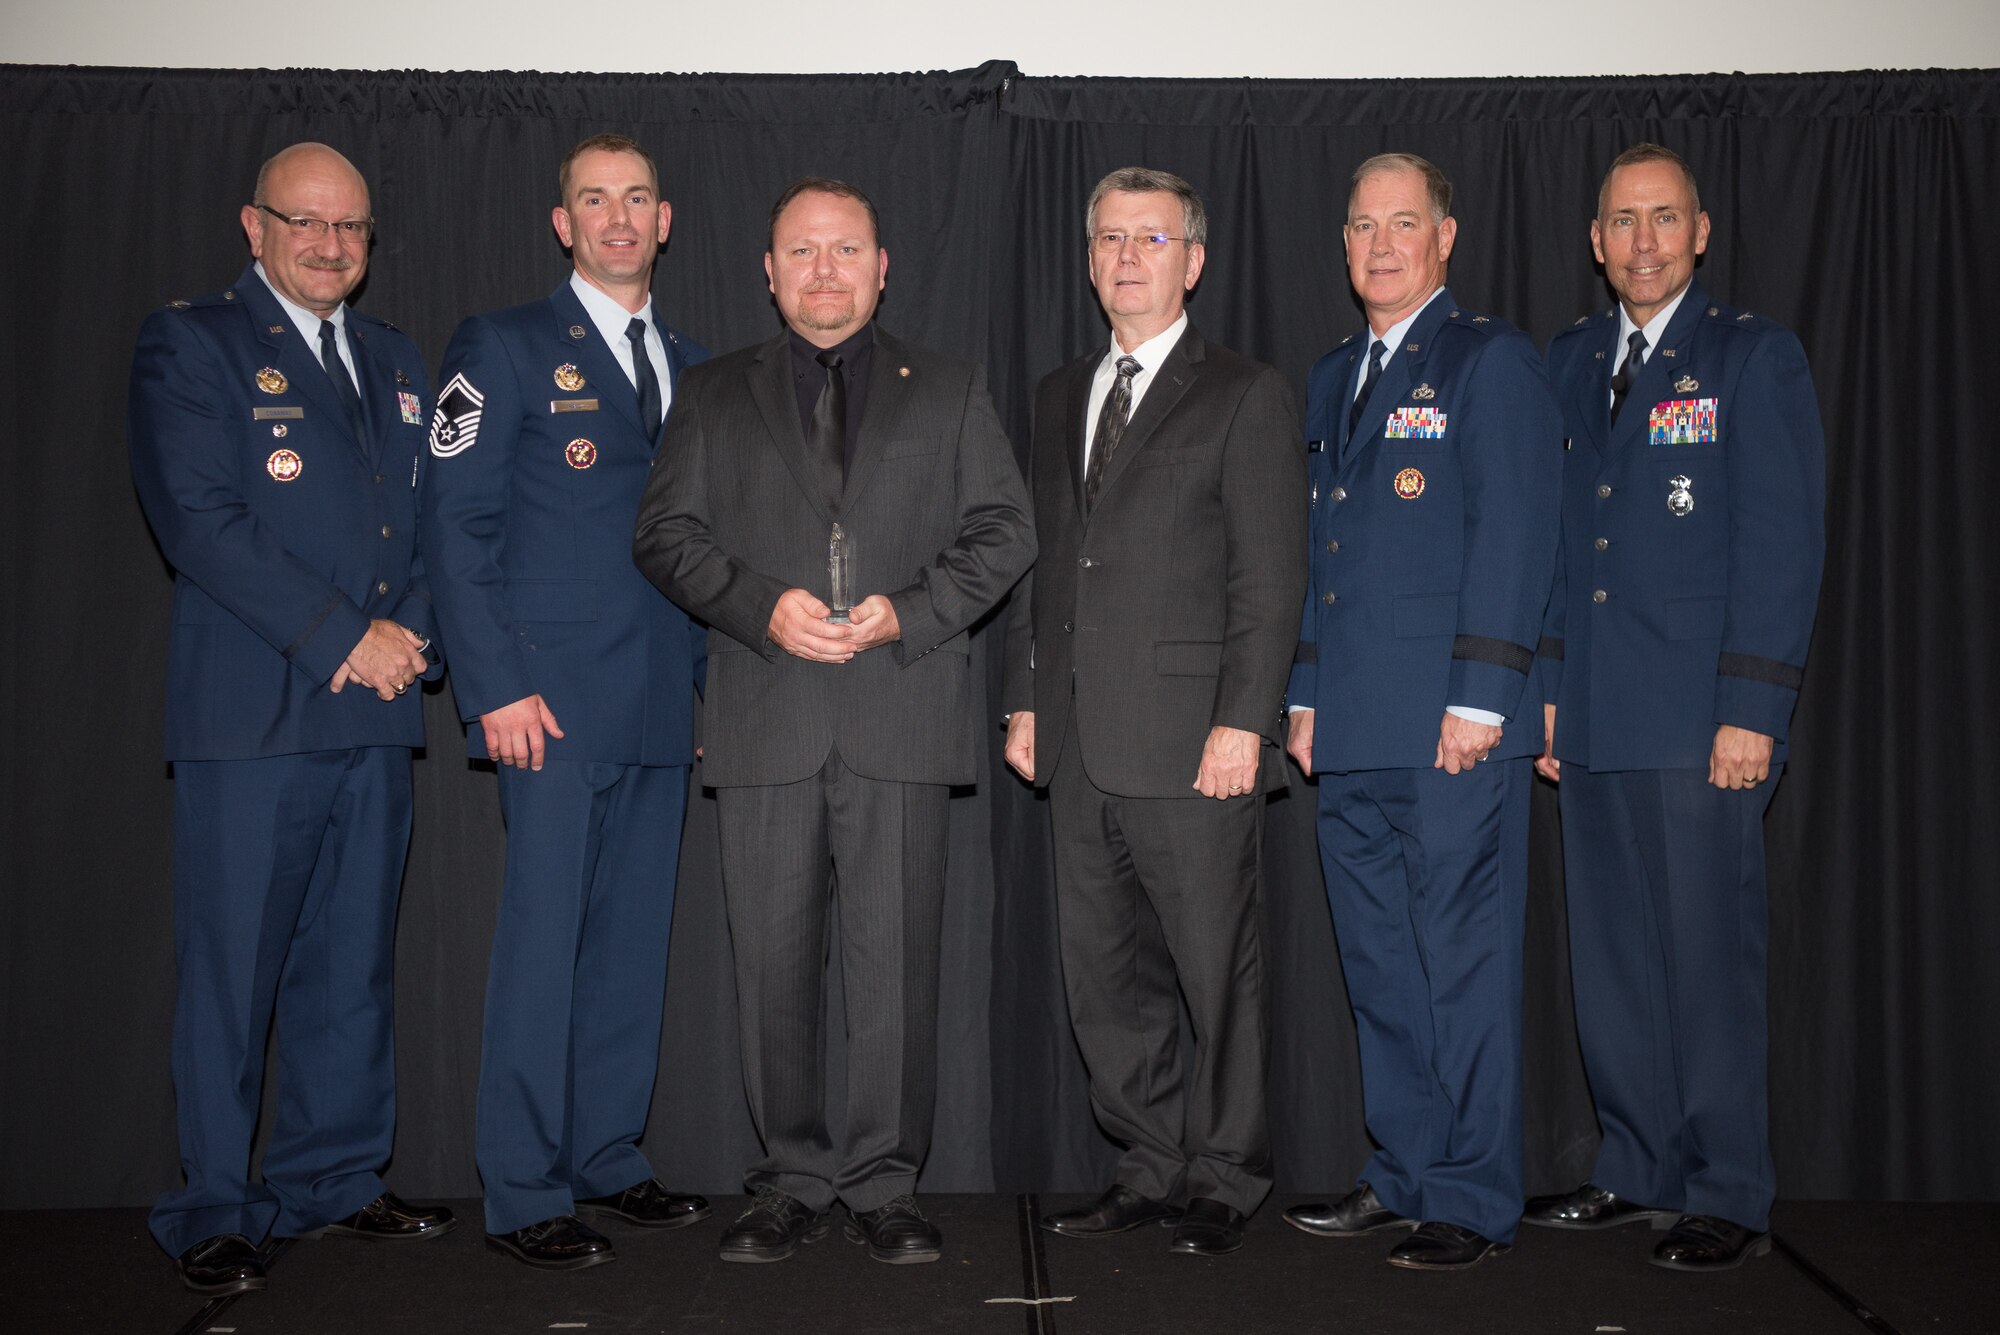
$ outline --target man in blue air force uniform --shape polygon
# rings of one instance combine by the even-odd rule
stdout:
[[[1457,306],[1443,282],[1456,231],[1446,178],[1421,157],[1385,153],[1356,170],[1345,232],[1350,277],[1368,316],[1369,332],[1323,358],[1309,376],[1308,431],[1315,488],[1310,538],[1311,579],[1291,688],[1290,754],[1319,779],[1319,835],[1328,893],[1359,1038],[1367,1126],[1379,1147],[1345,1198],[1286,1210],[1286,1221],[1319,1236],[1345,1237],[1419,1225],[1389,1253],[1390,1263],[1413,1269],[1461,1269],[1509,1246],[1521,1208],[1521,995],[1530,769],[1541,742],[1527,685],[1555,559],[1560,421],[1530,340],[1501,321]]]
[[[1557,336],[1547,354],[1569,437],[1563,477],[1562,560],[1541,647],[1551,749],[1539,765],[1561,788],[1570,942],[1579,1038],[1604,1137],[1592,1178],[1573,1192],[1529,1202],[1528,1222],[1585,1230],[1642,1221],[1673,1229],[1654,1251],[1654,1264],[1677,1270],[1725,1269],[1766,1251],[1774,1180],[1766,1127],[1766,890],[1761,821],[1786,758],[1786,738],[1811,634],[1823,557],[1824,447],[1813,387],[1799,340],[1767,318],[1713,302],[1692,277],[1711,230],[1688,165],[1669,149],[1642,143],[1616,158],[1603,183],[1590,236],[1619,304]]]
[[[672,220],[650,156],[625,136],[599,135],[582,141],[561,163],[553,227],[574,256],[575,274],[545,300],[464,320],[445,353],[423,518],[442,635],[454,655],[454,687],[471,757],[496,760],[507,836],[505,880],[490,963],[476,1130],[489,1245],[537,1268],[575,1269],[616,1259],[609,1240],[576,1218],[578,1211],[647,1227],[679,1227],[707,1216],[707,1201],[666,1191],[638,1147],[654,1088],[675,878],[693,749],[691,700],[703,661],[703,631],[647,583],[629,557],[635,515],[678,373],[706,353],[659,319],[650,295],[654,261]]]
[[[391,326],[344,304],[365,273],[372,230],[367,185],[342,155],[320,144],[295,144],[266,162],[240,218],[256,260],[227,292],[176,303],[146,320],[133,362],[130,410],[131,459],[138,495],[176,581],[166,700],[166,757],[174,764],[177,992],[172,1056],[184,1187],[161,1195],[149,1225],[190,1289],[216,1297],[265,1287],[260,1241],[323,1231],[377,1239],[438,1237],[453,1224],[449,1211],[406,1206],[380,1180],[395,1131],[392,996],[394,920],[411,823],[411,749],[424,741],[417,678],[438,672],[414,520],[428,384],[418,350]],[[258,1184],[248,1179],[268,1031],[276,1015],[280,1094]]]

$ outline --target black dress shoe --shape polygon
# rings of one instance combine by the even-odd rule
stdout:
[[[665,1229],[682,1227],[709,1217],[711,1211],[709,1203],[703,1196],[672,1193],[655,1179],[648,1178],[622,1191],[603,1197],[580,1199],[575,1202],[578,1212],[596,1217],[614,1217],[639,1226]]]
[[[489,1248],[512,1256],[531,1267],[550,1270],[572,1270],[586,1268],[615,1261],[616,1254],[609,1240],[571,1215],[559,1215],[519,1230],[501,1234],[487,1233],[486,1241]]]
[[[1148,1223],[1170,1224],[1179,1221],[1180,1211],[1165,1203],[1145,1197],[1123,1184],[1115,1184],[1088,1205],[1043,1215],[1039,1221],[1040,1228],[1071,1237],[1098,1237],[1121,1233]]]
[[[849,1211],[849,1219],[843,1232],[850,1242],[865,1243],[871,1258],[890,1264],[917,1264],[937,1261],[941,1255],[942,1239],[940,1230],[923,1216],[912,1196],[906,1194],[895,1197],[876,1210],[863,1212]]]
[[[457,1222],[448,1207],[411,1206],[392,1193],[385,1192],[353,1215],[328,1224],[313,1235],[327,1234],[381,1241],[421,1240],[438,1237],[452,1230]]]
[[[719,1243],[719,1258],[727,1262],[757,1263],[781,1261],[792,1255],[800,1243],[816,1242],[827,1233],[832,1225],[824,1212],[815,1212],[791,1195],[767,1187],[757,1193],[750,1207],[725,1230]]]
[[[259,1253],[242,1234],[226,1234],[203,1239],[175,1258],[176,1267],[184,1286],[209,1298],[266,1289],[266,1273]]]
[[[1441,1221],[1428,1221],[1419,1224],[1414,1232],[1389,1253],[1388,1262],[1398,1267],[1432,1271],[1450,1271],[1470,1268],[1490,1255],[1502,1255],[1511,1249],[1509,1245],[1495,1242],[1467,1228]]]
[[[1331,1205],[1318,1203],[1295,1206],[1283,1211],[1283,1220],[1293,1226],[1316,1236],[1343,1238],[1392,1229],[1411,1227],[1415,1222],[1390,1210],[1382,1204],[1371,1186],[1365,1182]]]
[[[1586,1182],[1571,1192],[1530,1198],[1526,1203],[1521,1222],[1544,1227],[1577,1230],[1599,1230],[1645,1221],[1656,1230],[1668,1228],[1677,1216],[1677,1212],[1641,1205]]]
[[[1242,1246],[1246,1216],[1224,1203],[1208,1198],[1194,1198],[1189,1201],[1176,1226],[1169,1249],[1176,1253],[1214,1257],[1230,1254]]]
[[[1655,1249],[1651,1260],[1654,1265],[1673,1270],[1696,1272],[1715,1271],[1734,1268],[1748,1258],[1767,1255],[1772,1245],[1770,1232],[1755,1232],[1745,1227],[1715,1216],[1683,1215]]]

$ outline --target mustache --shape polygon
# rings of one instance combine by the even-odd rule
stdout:
[[[307,255],[298,262],[304,267],[332,272],[342,272],[353,268],[353,261],[345,256],[331,259],[324,257]]]
[[[811,281],[800,289],[801,294],[811,294],[827,292],[838,293],[851,293],[852,287],[834,280],[826,279]]]

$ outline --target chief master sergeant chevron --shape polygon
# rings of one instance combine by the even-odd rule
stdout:
[[[638,1146],[654,1089],[677,861],[692,757],[692,698],[704,658],[705,634],[633,567],[629,538],[677,374],[706,353],[660,319],[650,291],[655,260],[672,221],[651,157],[629,137],[598,134],[579,143],[560,164],[553,227],[574,258],[574,274],[545,299],[464,320],[446,350],[422,519],[442,635],[454,656],[453,685],[471,756],[499,761],[499,797],[507,831],[505,876],[489,971],[475,1138],[490,1246],[540,1269],[576,1269],[616,1259],[610,1241],[575,1217],[579,1212],[658,1229],[689,1224],[708,1215],[706,1200],[665,1190]]]
[[[1798,339],[1765,317],[1714,302],[1692,275],[1711,231],[1689,166],[1670,149],[1642,143],[1615,159],[1601,187],[1591,241],[1619,303],[1556,337],[1547,356],[1569,439],[1563,474],[1562,556],[1541,649],[1552,745],[1539,767],[1560,784],[1571,956],[1579,1039],[1604,1138],[1591,1179],[1570,1194],[1530,1201],[1526,1222],[1590,1230],[1644,1220],[1672,1230],[1653,1252],[1653,1263],[1675,1270],[1720,1270],[1766,1252],[1774,1181],[1766,1122],[1766,889],[1761,821],[1780,773],[1815,612],[1823,556],[1824,446],[1811,378]]]

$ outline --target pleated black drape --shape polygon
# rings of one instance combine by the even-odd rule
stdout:
[[[1609,296],[1590,263],[1585,227],[1604,163],[1640,137],[1671,143],[1695,163],[1716,229],[1701,277],[1712,292],[1797,328],[1811,357],[1829,435],[1829,556],[1821,612],[1786,778],[1771,808],[1773,1136],[1783,1195],[1979,1199],[2000,1196],[1991,1109],[2000,1104],[2000,890],[1995,743],[1997,436],[1979,410],[2000,358],[1991,309],[2000,301],[2000,77],[1993,72],[1363,83],[1039,79],[998,62],[959,73],[869,77],[364,74],[5,68],[0,104],[8,189],[0,334],[5,746],[0,783],[0,1208],[144,1203],[177,1171],[166,1054],[172,991],[169,776],[158,755],[170,583],[131,494],[124,453],[124,381],[136,325],[154,306],[229,283],[246,260],[235,217],[259,160],[289,141],[320,138],[347,152],[371,182],[381,232],[361,306],[401,324],[435,360],[459,316],[547,292],[567,270],[547,224],[560,153],[596,129],[633,132],[658,156],[675,227],[655,285],[668,318],[720,351],[776,329],[760,265],[769,200],[797,174],[843,175],[875,194],[891,259],[884,325],[982,363],[1020,449],[1035,379],[1105,337],[1083,274],[1082,205],[1097,176],[1132,162],[1178,170],[1205,193],[1212,213],[1209,266],[1191,309],[1209,337],[1274,363],[1293,378],[1360,322],[1346,285],[1339,233],[1349,171],[1370,152],[1408,148],[1437,160],[1459,187],[1453,291],[1544,339]],[[926,1190],[1087,1189],[1099,1184],[1110,1154],[1092,1124],[1062,1002],[1044,809],[1001,766],[997,726],[984,730],[989,779],[953,802],[937,1139]],[[470,1138],[487,944],[495,911],[502,837],[491,775],[465,765],[449,695],[431,694],[397,959],[400,1135],[392,1181],[408,1195],[476,1193]],[[1310,791],[1298,778],[1269,808],[1267,859],[1274,980],[1273,1110],[1280,1189],[1339,1188],[1365,1155],[1352,1032],[1314,853]],[[670,1183],[728,1192],[755,1145],[741,1097],[711,801],[693,802],[683,857],[659,1089],[647,1148]],[[1526,1025],[1529,1187],[1565,1186],[1588,1165],[1596,1134],[1573,1045],[1552,795],[1538,796]],[[990,681],[1000,635],[981,633]]]

